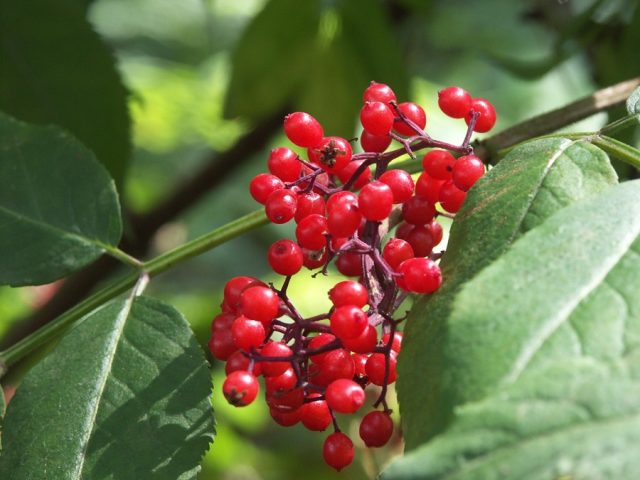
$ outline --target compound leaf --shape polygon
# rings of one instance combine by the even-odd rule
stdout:
[[[111,478],[138,480],[144,478],[175,480],[196,479],[201,459],[213,438],[213,413],[210,402],[211,379],[203,353],[184,318],[173,308],[154,299],[138,297],[111,302],[91,314],[64,337],[54,351],[27,374],[7,410],[3,439],[5,448],[0,457],[0,477],[17,480],[47,477],[63,480]]]
[[[105,251],[118,243],[122,230],[118,199],[114,184],[108,173],[89,150],[69,135],[55,127],[31,126],[0,114],[0,251],[4,252],[0,260],[0,284],[22,285],[49,283],[91,262]]]

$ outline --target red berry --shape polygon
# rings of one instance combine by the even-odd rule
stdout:
[[[238,348],[233,340],[233,337],[230,329],[227,330],[216,332],[212,335],[208,343],[209,349],[213,357],[219,360],[226,361],[232,354],[238,350]]]
[[[270,194],[265,203],[265,211],[266,215],[271,222],[277,224],[282,224],[291,220],[294,216],[296,211],[297,201],[296,195],[287,189],[275,190]]]
[[[353,378],[355,371],[355,365],[351,354],[343,348],[339,348],[326,353],[321,363],[317,364],[313,364],[310,367],[309,381],[317,386],[326,386],[334,380],[342,378],[349,379]],[[313,365],[317,365],[317,369],[312,372],[311,368]]]
[[[327,387],[325,393],[325,399],[329,408],[339,413],[343,413],[347,414],[354,413],[361,408],[365,400],[365,393],[361,386],[349,379],[342,378],[332,381]]]
[[[414,196],[404,203],[402,209],[403,217],[405,221],[414,225],[423,225],[430,222],[436,214],[435,205],[425,198],[423,197]]]
[[[327,224],[328,230],[334,237],[343,238],[351,237],[357,230],[361,223],[362,219],[362,215],[359,210],[356,203],[350,203],[346,202],[344,203],[336,204],[330,211],[327,218]]]
[[[397,353],[400,353],[401,347],[403,336],[402,332],[396,331],[394,334],[391,349]],[[385,333],[382,338],[381,341],[383,345],[387,345],[391,337],[389,333]]]
[[[221,313],[214,317],[211,325],[211,329],[212,333],[218,332],[219,331],[228,330],[231,326],[236,317],[233,313]]]
[[[436,220],[432,220],[432,221],[428,226],[430,229],[434,244],[434,247],[440,243],[442,241],[443,237],[443,229],[440,223],[439,224]]]
[[[394,113],[388,105],[384,103],[376,101],[371,102],[366,102],[360,112],[360,120],[364,129],[374,135],[380,136],[388,134],[393,127],[394,119]]]
[[[423,225],[418,225],[411,231],[407,237],[407,241],[411,246],[416,257],[424,257],[430,254],[435,244],[430,227]]]
[[[276,376],[265,377],[265,389],[268,394],[289,392],[288,391],[294,389],[298,380],[297,376],[292,368],[289,368],[281,374]]]
[[[311,250],[303,248],[302,250],[303,256],[303,264],[306,268],[310,269],[314,269],[324,265],[327,261],[328,255],[326,248],[318,250]]]
[[[282,343],[270,341],[265,344],[261,351],[261,355],[264,357],[288,357],[292,355],[292,350],[286,345]],[[290,362],[285,360],[281,360],[279,361],[262,361],[261,364],[262,372],[265,377],[278,376],[284,373],[288,369],[290,368]]]
[[[353,305],[359,308],[364,307],[368,302],[368,293],[366,287],[360,283],[350,280],[346,280],[338,283],[332,288],[329,290],[328,294],[331,301],[335,307],[339,307],[347,305]]]
[[[367,315],[358,307],[354,305],[345,305],[336,308],[330,317],[330,324],[332,332],[339,338],[353,338],[359,336],[364,330],[369,323]]]
[[[332,416],[326,402],[320,398],[320,394],[313,393],[308,396],[308,402],[304,404],[301,408],[300,420],[306,428],[312,431],[324,431],[332,422]]]
[[[350,162],[352,155],[352,149],[350,144],[346,139],[339,137],[332,136],[323,138],[320,143],[308,149],[308,157],[311,162],[318,165],[330,173],[337,173]]]
[[[352,276],[357,277],[362,275],[362,258],[361,254],[350,252],[345,253],[341,254],[336,262],[336,267],[340,273],[346,276]]]
[[[260,204],[265,204],[269,195],[275,191],[284,189],[284,184],[282,180],[274,175],[271,175],[266,173],[262,173],[255,176],[250,183],[249,190],[252,197]]]
[[[408,235],[415,227],[416,226],[412,224],[404,221],[400,223],[396,229],[395,236],[400,239],[405,240],[408,236]]]
[[[442,282],[442,276],[439,266],[432,260],[428,258],[414,258],[404,261],[398,268],[398,272],[402,274],[406,290],[417,293],[433,293],[439,288]]]
[[[298,179],[302,170],[302,164],[298,159],[298,155],[290,149],[285,147],[279,147],[273,149],[270,154],[267,163],[269,171],[276,176],[285,182],[292,182]]]
[[[456,161],[455,157],[448,151],[436,149],[425,154],[422,161],[423,169],[428,175],[435,179],[443,180],[447,180],[451,178],[454,165]]]
[[[288,427],[292,426],[296,424],[300,421],[301,412],[302,412],[301,408],[288,412],[281,412],[274,408],[270,408],[269,411],[270,415],[276,423],[284,427]]]
[[[330,344],[336,340],[336,337],[334,335],[327,333],[322,333],[314,337],[310,340],[308,346],[308,350],[316,350],[326,346]],[[324,352],[310,355],[311,361],[318,363],[322,363],[329,351]]]
[[[385,84],[372,81],[369,85],[365,90],[363,94],[363,102],[381,102],[387,104],[390,102],[396,102],[396,96],[393,90],[389,86]]]
[[[380,353],[372,354],[367,361],[365,368],[366,373],[371,383],[380,386],[393,383],[397,377],[396,371],[397,359],[397,355],[395,351],[391,350],[389,353],[389,366],[388,373],[385,379],[386,363],[386,358],[384,354]]]
[[[383,447],[389,440],[393,432],[393,422],[390,417],[389,413],[378,411],[372,411],[363,417],[359,429],[359,435],[367,447]]]
[[[320,143],[324,135],[322,127],[318,121],[312,116],[304,112],[295,112],[286,116],[284,120],[284,127],[285,133],[289,140],[298,146],[306,148],[314,147]]]
[[[380,181],[373,181],[362,188],[358,196],[358,207],[363,216],[368,220],[377,221],[381,221],[388,217],[391,212],[394,200],[394,196],[390,187],[386,184]]]
[[[426,115],[422,107],[412,102],[406,102],[398,104],[398,108],[403,115],[410,121],[414,123],[419,129],[423,130],[426,125]],[[396,132],[402,135],[409,136],[415,135],[418,133],[401,119],[396,119],[393,127]]]
[[[439,194],[441,186],[445,183],[445,180],[441,180],[435,179],[426,173],[421,174],[416,183],[415,191],[415,195],[421,197],[428,199],[431,203],[436,204],[439,200]]]
[[[395,270],[403,261],[415,256],[413,249],[410,243],[400,238],[393,238],[388,241],[383,250],[383,257],[387,262],[391,268]]]
[[[298,195],[296,212],[294,218],[297,223],[307,216],[313,214],[317,214],[324,215],[326,207],[324,197],[314,191]]]
[[[305,396],[303,388],[296,388],[284,392],[278,391],[267,393],[266,398],[267,403],[271,409],[282,412],[291,412],[296,410],[303,406]]]
[[[338,471],[349,465],[352,461],[354,456],[354,448],[353,443],[348,436],[341,432],[335,432],[327,437],[323,446],[323,458],[327,464]]]
[[[249,352],[252,348],[256,348],[262,344],[266,333],[263,324],[257,320],[252,320],[242,315],[237,317],[233,323],[231,329],[234,342],[238,348]]]
[[[452,179],[455,186],[461,190],[466,192],[473,186],[478,179],[484,175],[485,169],[483,162],[479,158],[473,155],[459,157],[454,166]]]
[[[304,248],[311,250],[319,250],[325,247],[327,242],[326,236],[327,230],[327,220],[323,215],[317,214],[311,214],[300,221],[296,227],[295,233],[298,244]]]
[[[237,308],[241,293],[247,288],[251,286],[264,285],[264,283],[255,277],[243,276],[236,276],[231,279],[225,284],[224,291],[224,299],[232,308],[237,309]]]
[[[476,123],[474,127],[474,131],[481,133],[487,132],[492,129],[496,121],[496,113],[494,108],[491,103],[484,99],[480,98],[472,99],[471,105],[471,109],[465,117],[465,122],[469,125],[474,111],[479,113]]]
[[[454,86],[450,86],[439,91],[438,96],[438,104],[443,113],[453,118],[464,118],[471,108],[472,99],[469,93],[460,87]]]
[[[351,161],[337,173],[338,178],[339,178],[343,185],[347,183],[355,173],[360,166],[363,162],[362,160],[358,161]],[[371,169],[367,166],[361,174],[360,173],[352,186],[353,190],[358,190],[368,183],[371,178]]]
[[[254,367],[250,369],[251,360],[244,354],[239,350],[236,350],[233,354],[229,356],[225,365],[225,373],[228,375],[234,371],[243,370],[248,371],[252,374],[257,377],[261,374],[261,368],[259,362],[254,362],[253,366]]]
[[[404,202],[413,196],[414,189],[414,182],[410,174],[404,170],[398,169],[393,169],[387,171],[380,176],[379,180],[389,186],[393,193],[393,203],[395,204]]]
[[[461,207],[466,197],[466,193],[455,186],[452,180],[448,180],[442,185],[439,192],[439,201],[442,207],[447,211],[451,213],[456,213]]]
[[[377,332],[375,328],[370,325],[367,325],[362,333],[356,337],[350,338],[341,338],[344,347],[353,352],[361,354],[367,353],[371,353],[374,349],[377,343]]]
[[[254,401],[259,391],[259,384],[255,376],[246,371],[235,371],[228,375],[223,384],[223,393],[228,402],[235,406],[240,407],[248,405]]]
[[[366,152],[374,152],[379,153],[383,152],[388,148],[391,143],[392,139],[389,135],[384,135],[380,136],[374,135],[364,129],[360,137],[360,142],[362,149]]]
[[[268,252],[268,261],[271,267],[276,273],[287,276],[294,275],[302,268],[303,262],[303,257],[302,250],[299,245],[292,241],[287,239],[281,239],[272,244]]]
[[[340,191],[335,193],[329,197],[326,203],[326,209],[329,214],[336,205],[347,204],[355,204],[357,207],[357,196],[353,193],[349,191]]]
[[[269,324],[272,320],[278,316],[279,310],[279,305],[280,301],[277,294],[267,286],[252,286],[243,291],[240,296],[239,305],[239,311],[245,316],[250,319],[257,320],[264,324]]]

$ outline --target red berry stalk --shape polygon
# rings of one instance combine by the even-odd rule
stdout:
[[[326,462],[339,471],[353,461],[353,442],[340,429],[334,413],[353,414],[363,408],[367,387],[379,391],[373,410],[363,417],[359,433],[366,446],[381,447],[392,437],[393,425],[386,397],[388,386],[396,380],[396,363],[403,339],[399,327],[405,316],[396,312],[409,293],[432,294],[443,282],[437,262],[442,253],[432,251],[442,241],[442,228],[436,216],[454,214],[461,207],[467,192],[484,173],[484,165],[474,154],[469,142],[473,131],[486,132],[496,122],[494,109],[485,99],[474,99],[460,87],[447,87],[438,94],[441,111],[455,118],[464,118],[469,128],[460,146],[433,139],[424,130],[428,120],[424,109],[413,102],[396,103],[396,96],[388,85],[372,82],[363,95],[361,144],[365,151],[354,155],[349,141],[337,136],[325,136],[321,124],[306,112],[288,114],[283,123],[289,141],[308,150],[304,159],[285,146],[272,150],[267,163],[270,173],[258,174],[248,187],[254,199],[265,206],[266,215],[274,224],[296,221],[295,240],[280,239],[270,247],[267,257],[272,270],[286,278],[280,288],[251,277],[235,277],[226,283],[221,313],[214,318],[209,346],[213,357],[227,362],[223,393],[234,406],[248,406],[258,395],[260,374],[264,377],[265,399],[275,422],[288,427],[300,422],[311,431],[323,431],[333,424],[333,432],[325,441],[323,453]],[[328,292],[331,310],[303,318],[286,292],[293,276],[304,266],[325,275],[332,264],[345,276],[355,278],[338,282]],[[416,183],[406,171],[388,168],[392,160],[428,148],[423,158],[423,171]],[[401,147],[387,150],[394,140]]]

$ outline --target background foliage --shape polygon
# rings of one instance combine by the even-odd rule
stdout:
[[[493,102],[500,116],[497,130],[575,99],[597,88],[639,74],[636,46],[640,43],[640,9],[634,0],[538,1],[395,1],[183,0],[96,0],[92,2],[37,0],[0,2],[0,110],[21,120],[62,126],[88,146],[117,182],[124,219],[123,249],[143,257],[158,254],[255,209],[246,189],[250,177],[264,169],[268,149],[285,141],[279,128],[284,111],[309,110],[325,124],[328,132],[349,138],[356,135],[355,120],[362,90],[371,79],[391,84],[400,97],[420,102],[429,113],[429,132],[449,141],[460,137],[460,125],[435,114],[436,91],[443,86],[457,84]],[[262,403],[240,410],[229,408],[214,389],[218,436],[203,463],[201,478],[332,478],[319,453],[322,436],[274,426]],[[173,305],[189,320],[202,346],[207,344],[210,320],[217,311],[224,282],[234,274],[269,275],[264,253],[270,243],[288,231],[287,227],[268,226],[233,241],[154,280],[146,293]],[[61,283],[27,288],[0,287],[0,327],[4,346],[60,313],[122,269],[102,260]],[[398,441],[385,451],[360,454],[361,462],[349,470],[349,478],[371,478],[402,446]],[[316,312],[321,280],[299,279],[293,286],[295,299],[310,312]],[[33,357],[2,380],[9,398]],[[571,128],[578,130],[596,129],[607,120],[604,113]],[[213,364],[214,385],[220,385],[221,366]],[[481,404],[458,427],[464,433],[465,421],[483,412]],[[535,161],[533,157],[529,177],[521,180],[535,182]],[[632,175],[627,168],[615,165],[623,179]],[[629,130],[622,139],[633,142],[637,131]],[[603,189],[611,172],[601,172]],[[462,252],[472,258],[479,252]],[[457,450],[442,447],[453,456]]]

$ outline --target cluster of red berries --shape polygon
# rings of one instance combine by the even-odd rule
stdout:
[[[468,190],[485,171],[483,162],[473,155],[469,142],[473,131],[485,132],[495,124],[495,110],[485,99],[474,99],[460,87],[448,87],[439,93],[439,106],[444,113],[455,118],[464,118],[469,128],[461,146],[434,140],[424,130],[427,119],[423,108],[413,102],[397,103],[391,87],[373,81],[364,93],[364,105],[359,115],[364,129],[360,138],[363,153],[353,154],[350,141],[336,136],[325,137],[321,124],[308,113],[298,112],[285,116],[284,130],[291,143],[306,149],[306,160],[287,147],[274,148],[268,159],[269,172],[255,176],[250,185],[250,194],[264,206],[269,221],[280,224],[295,220],[295,241],[281,238],[268,250],[268,261],[275,272],[286,277],[280,289],[246,276],[232,278],[225,286],[222,312],[214,318],[209,346],[213,357],[227,362],[223,393],[229,402],[240,407],[254,402],[259,390],[258,376],[262,375],[271,416],[279,425],[290,426],[300,422],[310,430],[323,431],[332,425],[334,432],[325,439],[323,454],[326,462],[338,471],[352,462],[354,451],[352,440],[340,430],[334,414],[353,414],[363,406],[368,385],[380,390],[373,410],[361,418],[360,435],[366,446],[377,447],[387,444],[394,429],[386,399],[387,387],[396,380],[396,364],[403,337],[397,328],[404,318],[395,312],[409,293],[434,293],[443,281],[433,248],[442,241],[442,228],[435,218],[444,211],[453,214],[460,208]],[[286,293],[292,277],[304,267],[325,273],[333,261],[341,274],[356,279],[337,282],[328,292],[333,308],[314,317],[302,317]],[[405,170],[388,168],[391,160],[424,148],[432,149],[423,157],[423,172],[416,181]],[[386,151],[394,139],[402,147]]]

